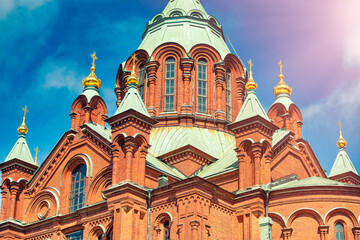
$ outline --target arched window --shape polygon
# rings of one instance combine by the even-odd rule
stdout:
[[[199,60],[198,65],[198,95],[198,112],[205,113],[207,112],[207,62],[204,60]]]
[[[166,60],[166,64],[165,83],[165,112],[174,111],[174,98],[175,92],[174,94],[175,84],[175,62],[174,58],[169,58]]]
[[[226,73],[226,77],[225,81],[226,87],[226,119],[230,121],[231,121],[231,74],[230,70],[227,70]]]
[[[336,240],[344,240],[344,228],[343,224],[339,223],[338,222],[335,226],[335,228]]]
[[[71,181],[70,202],[69,207],[70,205],[70,212],[74,212],[79,209],[83,208],[84,204],[85,197],[85,193],[86,173],[86,165],[82,164],[78,166],[77,166],[73,172],[72,171]]]
[[[165,221],[163,225],[164,225],[164,240],[170,240],[170,223],[169,221]]]
[[[79,230],[81,231],[78,231],[71,233],[67,235],[66,234],[66,239],[71,240],[83,240],[83,230]]]
[[[141,65],[139,71],[139,78],[138,89],[140,93],[140,97],[141,96],[143,100],[144,98],[144,88],[146,76],[146,70],[145,65]]]

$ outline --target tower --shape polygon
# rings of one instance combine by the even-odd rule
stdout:
[[[19,136],[17,141],[5,160],[0,166],[0,169],[2,173],[2,183],[1,187],[2,193],[2,206],[0,219],[2,220],[10,218],[22,219],[24,212],[23,206],[17,203],[25,198],[24,191],[26,188],[26,184],[38,168],[37,164],[34,161],[31,154],[25,137],[28,132],[28,129],[25,124],[26,114],[28,111],[26,105],[23,109],[24,112],[23,121],[18,130]]]

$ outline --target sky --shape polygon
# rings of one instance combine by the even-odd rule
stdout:
[[[82,79],[90,73],[91,61],[90,54],[95,50],[98,57],[96,74],[102,81],[101,95],[107,104],[109,117],[116,111],[114,88],[116,75],[119,65],[129,57],[139,46],[145,25],[155,15],[163,10],[167,4],[166,0],[141,1],[109,0],[98,1],[90,0],[0,0],[0,69],[1,73],[0,104],[0,162],[4,160],[18,138],[17,129],[22,121],[22,107],[27,106],[29,110],[26,121],[29,132],[26,137],[30,149],[35,157],[35,147],[40,147],[39,162],[43,161],[64,133],[70,129],[70,109],[73,101],[82,91]],[[292,100],[301,110],[303,117],[303,138],[309,142],[324,169],[329,173],[338,151],[336,144],[339,134],[338,121],[342,121],[344,137],[348,143],[346,150],[358,172],[360,172],[360,71],[360,0],[306,0],[300,1],[272,0],[202,0],[201,2],[208,14],[215,16],[243,62],[250,58],[254,61],[253,76],[258,85],[257,96],[267,111],[275,99],[272,88],[278,83],[279,67],[277,63],[281,59],[284,65],[285,82],[293,88]],[[228,47],[234,52],[227,40]]]

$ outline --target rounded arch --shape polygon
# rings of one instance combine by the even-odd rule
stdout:
[[[221,57],[219,53],[216,49],[209,45],[205,44],[197,44],[190,49],[189,54],[193,59],[198,60],[202,58],[204,58],[208,62],[212,64],[214,64],[221,61]]]
[[[224,64],[226,69],[230,69],[231,72],[236,73],[237,77],[243,76],[244,72],[244,67],[239,59],[234,55],[230,53],[226,55],[224,59]]]
[[[90,240],[92,239],[97,240],[98,238],[99,237],[105,234],[106,232],[106,230],[104,226],[100,224],[96,225],[89,231],[88,238]],[[97,238],[94,238],[95,237]]]
[[[215,17],[210,15],[208,18],[208,19],[210,22],[211,23],[216,26],[219,27],[220,25]]]
[[[280,222],[282,227],[285,228],[287,227],[287,221],[280,213],[274,212],[270,212],[268,213],[270,218],[275,218],[279,220]]]
[[[60,182],[60,187],[62,186],[64,175],[67,175],[73,171],[78,165],[82,164],[86,165],[86,177],[92,177],[93,175],[93,163],[91,157],[84,153],[80,153],[73,156],[66,164],[62,172]]]
[[[284,105],[280,103],[276,103],[272,105],[268,111],[267,116],[268,114],[269,119],[273,120],[274,119],[279,116],[281,116],[285,114],[286,114],[287,111]]]
[[[105,199],[102,193],[103,189],[104,190],[111,185],[112,181],[112,172],[110,167],[105,167],[99,171],[94,177],[94,179],[90,185],[89,188],[88,195],[87,193],[85,204],[88,205],[98,202],[99,202],[104,199]]]
[[[139,69],[140,65],[145,64],[149,59],[149,55],[147,51],[142,49],[138,49],[140,50],[136,50],[133,54],[130,55],[125,64],[124,68],[128,71],[132,71],[133,65],[133,60],[132,56],[135,55],[137,59],[136,63],[135,64],[136,69]]]
[[[121,146],[124,140],[124,139],[128,137],[126,134],[127,133],[121,133],[117,134],[114,138],[112,142],[118,145],[119,146]]]
[[[146,145],[148,145],[148,141],[147,140],[142,134],[138,133],[137,133],[135,134],[134,134],[133,138],[134,138],[136,143],[137,143],[139,147]]]
[[[54,191],[51,189],[45,189],[40,192],[33,198],[25,211],[25,216],[27,216],[27,222],[31,222],[39,220],[56,215],[58,215],[60,210],[60,202],[59,197],[56,191]]]
[[[354,226],[358,226],[359,225],[359,221],[358,220],[353,212],[346,208],[334,208],[330,210],[325,214],[324,220],[325,218],[325,224],[327,224],[331,217],[335,215],[335,214],[339,214],[339,213],[349,218]]]
[[[154,61],[158,61],[160,63],[164,62],[168,57],[174,57],[178,64],[180,64],[180,59],[184,57],[186,53],[185,49],[179,44],[177,43],[171,42],[166,43],[162,44],[155,49],[152,55]]]
[[[320,213],[317,211],[313,209],[309,208],[302,208],[300,209],[299,209],[290,214],[289,218],[287,219],[287,223],[288,227],[291,227],[291,225],[296,218],[298,216],[306,213],[314,217],[317,222],[318,222],[319,226],[322,225],[324,225],[324,220]]]
[[[244,140],[239,144],[238,148],[239,147],[240,149],[244,149],[242,150],[247,151],[247,149],[248,149],[256,142],[253,139],[249,138],[248,138]]]
[[[301,111],[299,109],[293,102],[289,107],[289,110],[288,111],[291,116],[296,119],[301,121],[303,120],[302,117]]]
[[[174,9],[167,14],[167,17],[178,17],[186,15],[186,13],[183,9],[179,8],[176,8]]]
[[[156,14],[152,19],[150,22],[151,24],[156,22],[159,21],[165,17],[166,16],[162,13],[158,13],[160,14]]]
[[[191,10],[186,14],[189,16],[196,18],[203,19],[205,18],[204,14],[197,10]]]
[[[155,221],[155,226],[158,226],[166,221],[169,221],[170,222],[170,226],[172,225],[173,221],[173,215],[172,217],[171,213],[167,212],[164,212],[160,213],[157,217]]]
[[[2,183],[2,187],[7,186],[12,182],[13,182],[13,179],[10,177],[8,177],[4,179]]]

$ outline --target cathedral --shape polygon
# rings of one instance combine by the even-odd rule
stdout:
[[[292,88],[287,85],[280,60],[279,83],[273,88],[274,102],[266,112],[256,92],[258,85],[253,75],[253,62],[249,60],[245,63],[230,51],[218,20],[207,13],[199,0],[169,0],[163,12],[156,15],[146,24],[141,44],[120,66],[117,72],[114,90],[117,103],[105,103],[101,95],[101,80],[95,75],[97,55],[93,52],[90,74],[82,80],[83,89],[70,108],[69,130],[64,133],[40,166],[30,153],[26,139],[26,106],[22,123],[18,129],[18,138],[14,146],[0,165],[2,175],[1,192],[0,239],[23,240],[203,240],[360,240],[360,178],[346,151],[346,142],[339,127],[338,153],[328,176],[324,171],[310,145],[302,136],[303,121],[301,111],[291,99]],[[107,104],[117,104],[116,113],[107,113]]]

